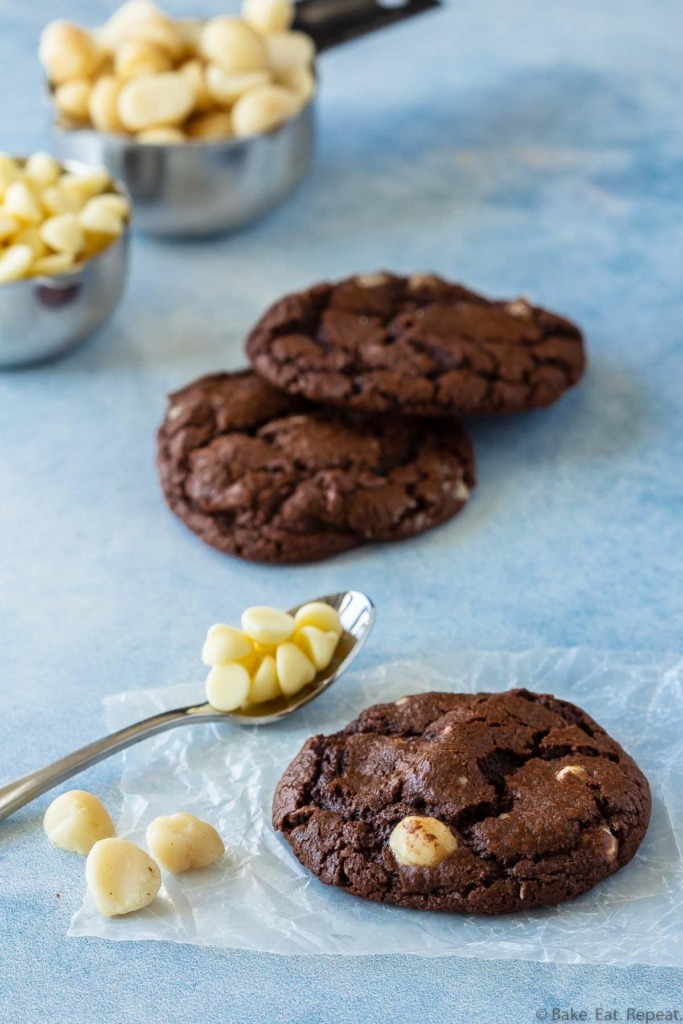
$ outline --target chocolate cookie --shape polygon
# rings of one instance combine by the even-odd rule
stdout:
[[[631,860],[645,834],[651,811],[649,784],[632,759],[584,711],[565,701],[520,689],[496,694],[427,693],[372,707],[338,734],[311,737],[287,769],[274,795],[273,824],[285,836],[299,861],[322,881],[364,898],[422,909],[493,914],[566,901],[592,888]]]
[[[256,370],[273,384],[293,394],[325,403],[372,412],[391,412],[423,416],[514,412],[551,404],[580,379],[586,363],[582,335],[573,323],[522,300],[492,302],[463,287],[426,274],[405,278],[384,273],[318,285],[302,293],[289,295],[273,305],[252,330],[247,342],[247,353]]]
[[[254,561],[290,563],[322,559],[372,540],[395,540],[418,534],[454,516],[463,506],[475,481],[473,455],[468,438],[456,422],[397,420],[326,411],[276,390],[251,372],[206,376],[170,396],[170,405],[158,436],[158,468],[165,497],[172,511],[205,542],[222,551]]]

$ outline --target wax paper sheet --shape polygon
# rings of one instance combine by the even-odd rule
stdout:
[[[345,676],[326,695],[283,723],[261,728],[241,728],[230,723],[181,727],[129,749],[124,755],[123,808],[117,832],[144,846],[145,828],[155,816],[186,810],[213,823],[227,842],[228,852],[222,863],[177,877],[166,874],[160,894],[147,909],[124,918],[101,918],[89,893],[71,922],[70,936],[95,936],[115,940],[162,940],[281,954],[355,955],[405,953],[575,963],[683,965],[683,660],[673,657],[597,653],[575,649],[500,653],[455,653],[420,662],[402,661]],[[309,735],[337,730],[370,704],[425,690],[498,691],[519,685],[564,697],[579,704],[625,746],[648,776],[654,796],[653,819],[640,850],[632,863],[585,896],[555,908],[542,908],[493,918],[423,912],[373,904],[321,884],[299,865],[269,822],[272,796],[278,777]],[[201,683],[119,694],[107,700],[108,725],[113,729],[154,713],[197,701]]]

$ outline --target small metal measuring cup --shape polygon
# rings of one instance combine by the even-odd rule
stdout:
[[[57,154],[90,164],[106,166],[114,179],[124,182],[134,201],[136,230],[158,235],[193,236],[234,230],[256,219],[283,202],[303,180],[311,168],[314,152],[314,126],[317,100],[315,96],[295,117],[268,133],[240,139],[156,145],[143,144],[123,136],[55,125]],[[387,0],[386,6],[375,0],[299,0],[294,28],[310,34],[320,52],[438,6],[440,0]]]

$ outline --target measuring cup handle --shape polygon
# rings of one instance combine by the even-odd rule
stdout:
[[[440,0],[388,0],[383,4],[375,0],[299,0],[295,6],[296,13],[293,28],[304,32],[313,38],[318,51],[326,50],[440,6]]]

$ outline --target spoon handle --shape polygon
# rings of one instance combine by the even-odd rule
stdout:
[[[111,755],[149,737],[183,724],[214,721],[221,716],[207,705],[193,706],[160,713],[119,730],[106,737],[91,743],[43,768],[22,777],[0,788],[0,820],[4,819],[23,806],[63,781]]]

